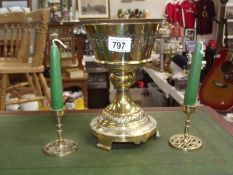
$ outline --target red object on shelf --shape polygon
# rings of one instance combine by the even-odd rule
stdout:
[[[215,40],[209,40],[209,44],[211,48],[212,49],[216,49],[217,47],[217,41]]]
[[[144,88],[144,82],[140,80],[138,81],[137,82],[137,87],[140,88]]]

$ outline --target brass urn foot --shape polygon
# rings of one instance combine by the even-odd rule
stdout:
[[[127,118],[128,121],[126,123],[125,120],[126,118],[123,116],[114,118],[113,117],[111,122],[106,121],[106,116],[103,114],[93,119],[90,124],[91,132],[96,136],[98,141],[97,146],[98,147],[102,149],[109,150],[111,150],[112,144],[115,143],[123,143],[130,142],[136,144],[144,143],[151,137],[156,134],[157,128],[156,130],[157,124],[157,123],[155,119],[148,115],[142,110],[137,114],[132,114],[132,116]]]

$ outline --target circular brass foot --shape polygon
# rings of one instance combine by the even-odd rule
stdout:
[[[192,135],[188,135],[187,138],[187,139],[185,142],[184,135],[185,134],[178,134],[176,135],[175,135],[171,137],[170,136],[169,142],[171,146],[181,150],[188,151],[193,151],[198,150],[202,147],[203,143],[202,143],[201,139],[200,139],[197,137]]]
[[[109,150],[111,150],[112,143],[123,143],[130,142],[136,144],[145,143],[151,136],[155,135],[156,131],[157,123],[155,119],[146,114],[145,115],[147,116],[144,116],[146,121],[140,123],[140,121],[136,122],[137,123],[132,123],[128,125],[126,124],[117,125],[113,126],[109,125],[110,126],[106,125],[105,126],[98,123],[98,117],[94,118],[90,123],[91,131],[97,138],[98,142],[96,146],[102,149]]]
[[[61,140],[56,140],[49,143],[45,146],[43,151],[47,154],[50,155],[59,157],[63,157],[69,155],[70,155],[77,151],[78,147],[78,145],[71,140],[65,139],[64,138],[62,142],[59,141]]]

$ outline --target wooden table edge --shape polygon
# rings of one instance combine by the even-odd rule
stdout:
[[[196,108],[198,109],[202,109],[204,112],[208,113],[208,116],[214,120],[216,122],[228,133],[232,136],[233,136],[233,123],[231,123],[225,120],[224,117],[217,112],[211,108],[207,106],[200,106]],[[0,111],[0,117],[5,116],[13,116],[32,115],[30,116],[41,114],[46,114],[44,116],[50,112],[49,110],[46,110],[42,111]],[[182,111],[181,107],[144,107],[146,108],[142,108],[147,112],[157,112],[155,111],[162,112]],[[64,112],[71,114],[94,113],[101,113],[103,109],[86,109],[82,110],[68,110]]]

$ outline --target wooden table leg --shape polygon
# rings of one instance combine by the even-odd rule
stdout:
[[[6,99],[7,85],[8,78],[7,74],[3,74],[1,80],[1,84],[0,99],[0,110],[4,111],[6,108]]]

